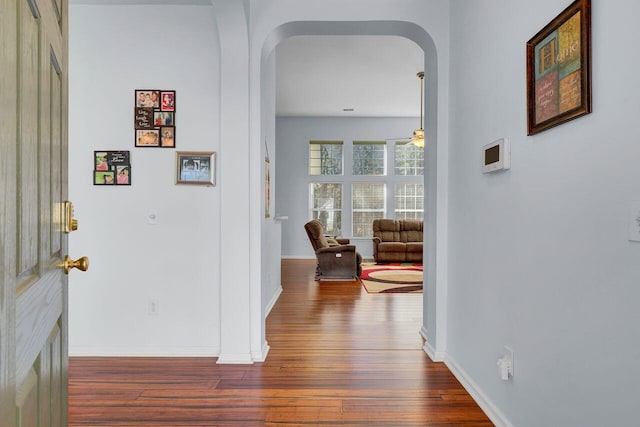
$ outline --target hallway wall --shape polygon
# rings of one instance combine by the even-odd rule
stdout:
[[[526,136],[525,43],[570,3],[547,0],[535,1],[483,0],[482,2],[451,1],[451,139],[448,315],[448,363],[463,372],[482,398],[488,399],[515,426],[637,426],[636,404],[640,389],[640,338],[638,302],[640,298],[640,243],[629,241],[630,202],[640,199],[640,145],[637,138],[638,88],[634,72],[640,65],[640,57],[630,52],[631,41],[640,39],[635,17],[640,13],[640,4],[636,0],[593,1],[593,113],[532,136]],[[512,168],[507,172],[485,175],[481,173],[481,146],[501,137],[511,138]],[[506,344],[515,351],[515,376],[510,382],[500,382],[495,364]]]

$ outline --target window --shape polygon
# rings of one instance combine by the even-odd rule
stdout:
[[[342,234],[342,184],[338,183],[312,183],[310,186],[312,213],[312,219],[317,219],[322,223],[325,233],[338,236]]]
[[[309,175],[342,175],[343,171],[343,145],[342,141],[311,141],[309,147]]]
[[[327,234],[356,238],[369,239],[373,233],[372,226],[375,219],[385,218],[406,219],[423,219],[424,213],[424,150],[411,144],[401,143],[386,143],[380,140],[358,140],[346,143],[336,140],[318,140],[309,140],[309,174],[307,182],[309,186],[308,205],[309,219],[318,219],[322,224]]]
[[[385,183],[354,183],[352,186],[352,210],[353,226],[352,233],[354,237],[367,237],[373,235],[372,226],[373,220],[385,217]]]
[[[394,152],[395,156],[395,162],[394,173],[398,176],[423,176],[424,172],[424,149],[419,148],[412,144],[402,143],[396,143]]]
[[[376,142],[354,141],[353,144],[353,175],[385,175],[385,158],[386,146],[384,141]]]
[[[395,219],[423,219],[424,203],[424,184],[396,184],[395,189]]]

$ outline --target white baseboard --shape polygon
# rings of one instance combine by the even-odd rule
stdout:
[[[423,348],[425,352],[433,362],[444,362],[447,355],[446,352],[438,351],[432,346],[428,339],[428,332],[425,326],[423,325],[420,330],[420,334],[425,341]]]
[[[216,363],[219,364],[253,364],[254,360],[251,354],[241,353],[243,354],[220,354]]]
[[[260,352],[252,352],[252,358],[254,362],[264,362],[266,359],[270,349],[270,347],[265,340],[262,348]]]
[[[507,418],[487,397],[478,386],[457,363],[453,358],[447,355],[444,361],[445,364],[466,390],[494,424],[498,427],[513,427],[513,425]]]
[[[69,357],[218,357],[220,350],[218,347],[208,347],[203,347],[69,347]]]
[[[423,325],[420,330],[420,334],[425,341],[425,343],[428,339],[428,333],[426,327]]]
[[[280,286],[276,291],[271,299],[267,305],[266,309],[265,310],[265,319],[269,314],[278,300],[283,291],[282,287]]]
[[[281,259],[316,259],[315,255],[311,256],[307,255],[283,255],[282,254]]]

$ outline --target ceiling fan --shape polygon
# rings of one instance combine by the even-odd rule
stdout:
[[[404,144],[412,144],[419,148],[424,148],[424,140],[423,117],[423,84],[424,72],[417,72],[417,76],[420,80],[420,117],[419,128],[414,130],[412,137],[390,138],[386,139],[387,141],[392,140],[396,141],[407,140]]]

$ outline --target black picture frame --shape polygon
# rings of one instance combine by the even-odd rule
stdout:
[[[176,90],[149,89],[134,89],[134,147],[175,148],[176,144],[175,134],[176,118]],[[172,129],[162,129],[168,127]]]
[[[130,151],[108,150],[95,150],[93,156],[94,169],[93,172],[93,185],[131,185],[131,170]]]

